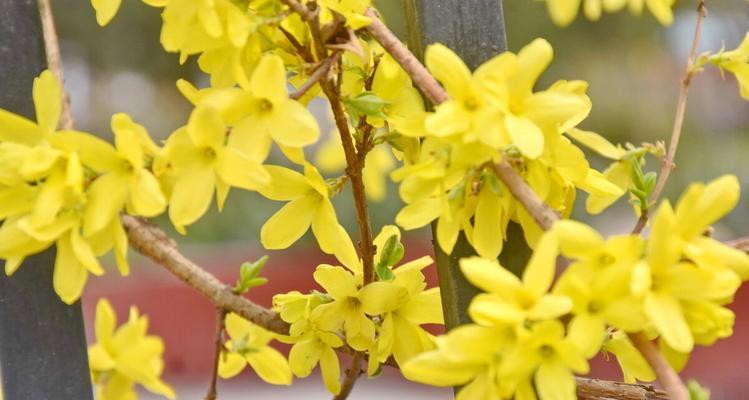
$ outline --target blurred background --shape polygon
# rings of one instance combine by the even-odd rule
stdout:
[[[614,142],[654,142],[669,138],[678,91],[694,28],[695,1],[679,0],[673,27],[661,27],[648,13],[637,19],[625,12],[603,16],[596,24],[579,17],[572,26],[560,29],[551,24],[543,2],[527,0],[504,1],[509,49],[516,51],[536,37],[549,39],[555,50],[555,60],[538,84],[541,89],[560,79],[581,79],[589,82],[594,111],[581,127],[601,133]],[[126,111],[160,140],[185,123],[191,107],[175,88],[176,79],[184,78],[201,87],[208,83],[193,59],[180,66],[176,55],[165,53],[158,40],[161,23],[159,11],[134,0],[124,1],[120,13],[106,29],[98,27],[89,1],[55,1],[66,79],[78,128],[111,139],[110,115]],[[120,278],[115,273],[90,281],[83,303],[89,329],[92,325],[95,303],[99,297],[109,297],[123,320],[130,304],[152,317],[150,331],[165,338],[166,378],[184,399],[202,398],[210,377],[215,311],[208,302],[161,269],[133,254],[134,272],[129,279]],[[666,187],[666,195],[674,201],[690,181],[706,181],[725,173],[734,173],[742,180],[743,198],[737,209],[716,228],[716,237],[725,239],[749,235],[749,103],[741,99],[734,77],[709,68],[694,80],[689,100],[683,138],[676,161],[678,167]],[[314,288],[310,273],[318,263],[332,260],[313,248],[309,235],[285,252],[264,251],[259,245],[259,228],[282,205],[252,193],[234,190],[222,214],[213,209],[199,222],[189,228],[189,236],[178,237],[186,252],[227,282],[235,281],[240,263],[270,254],[265,272],[271,284],[251,291],[250,298],[267,306],[273,293]],[[711,388],[715,399],[749,398],[749,381],[743,378],[746,364],[736,352],[749,347],[749,292],[741,290],[734,306],[738,314],[734,337],[718,344],[708,352],[697,350],[683,376],[694,377]],[[711,1],[700,51],[735,48],[749,29],[749,4],[744,0]],[[280,389],[264,384],[250,372],[220,385],[220,398],[306,399],[329,398],[317,377],[296,381],[293,387]],[[450,398],[451,390],[428,388],[405,381],[391,370],[375,380],[360,379],[352,398],[377,398],[393,395],[402,398]],[[608,233],[629,232],[635,220],[625,200],[597,218],[591,220],[580,201],[575,216]],[[371,205],[374,231],[392,222],[401,205],[394,186],[389,186],[386,200]],[[406,260],[432,253],[430,231],[426,229],[406,233]],[[401,34],[405,31],[401,0],[384,0],[376,2],[393,28]],[[338,216],[349,229],[356,225],[349,192],[338,196]],[[613,362],[597,360],[593,370],[603,378],[620,379]],[[324,109],[317,109],[324,135],[332,128]],[[588,159],[601,169],[607,162],[591,154]],[[283,157],[274,153],[268,163],[283,163]],[[159,225],[171,231],[169,222],[163,219]],[[433,270],[429,272],[432,285],[436,281]]]

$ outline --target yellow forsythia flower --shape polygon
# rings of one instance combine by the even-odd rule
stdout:
[[[742,98],[749,100],[749,31],[737,48],[733,50],[725,52],[721,52],[709,58],[708,60],[723,70],[727,70],[734,74],[738,82]]]
[[[130,309],[129,321],[117,328],[115,311],[106,299],[100,299],[97,305],[95,330],[97,342],[89,347],[88,352],[89,361],[98,400],[136,399],[135,384],[140,384],[149,391],[172,399],[176,398],[173,389],[159,378],[164,366],[162,358],[164,346],[160,338],[152,335],[147,335],[148,323],[147,317],[139,315],[135,306]]]
[[[292,381],[292,374],[286,358],[279,352],[268,344],[274,338],[274,334],[246,320],[234,313],[229,313],[225,320],[226,329],[231,339],[225,345],[225,349],[220,356],[219,375],[223,378],[227,379],[237,375],[248,365],[257,373],[260,378],[269,383],[276,385],[290,385]]]
[[[333,254],[346,266],[355,271],[361,268],[358,256],[350,237],[338,221],[335,210],[331,202],[327,184],[314,166],[306,162],[303,175],[287,168],[276,166],[266,166],[271,178],[271,184],[259,190],[262,195],[272,200],[289,201],[267,221],[261,229],[260,235],[263,246],[268,249],[284,249],[289,247],[311,228],[321,250],[326,253]]]

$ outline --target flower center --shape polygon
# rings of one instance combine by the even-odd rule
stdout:
[[[269,100],[265,99],[260,99],[258,106],[259,110],[264,113],[267,112],[271,111],[273,109],[273,105]]]
[[[475,97],[471,96],[470,96],[463,101],[463,105],[467,111],[476,111],[479,107],[480,105],[478,101]]]
[[[354,310],[358,310],[361,305],[361,302],[359,298],[355,297],[347,297],[346,302],[347,308]]]
[[[203,151],[203,154],[205,158],[209,160],[213,160],[216,156],[216,153],[214,149],[210,147],[205,147]]]
[[[549,358],[553,356],[555,352],[553,348],[549,345],[544,345],[539,348],[539,354],[540,354],[542,358]]]

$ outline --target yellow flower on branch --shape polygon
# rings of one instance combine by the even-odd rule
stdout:
[[[219,361],[219,374],[222,378],[227,379],[236,376],[248,365],[255,371],[263,381],[276,385],[290,385],[292,381],[292,373],[287,360],[280,352],[268,344],[275,338],[274,334],[246,320],[234,313],[228,313],[225,318],[226,330],[231,338],[225,345],[225,351],[222,351]]]
[[[285,249],[297,241],[310,227],[322,251],[329,254],[333,254],[347,267],[355,272],[361,272],[361,268],[356,250],[348,234],[338,221],[335,210],[330,200],[330,189],[315,167],[307,162],[304,167],[304,175],[289,169],[277,166],[266,166],[271,178],[271,184],[259,190],[262,195],[272,200],[289,201],[263,225],[260,232],[261,242],[266,249]]]
[[[708,61],[716,65],[722,70],[727,70],[734,74],[739,85],[741,97],[749,101],[749,33],[748,31],[743,40],[736,49],[729,51],[722,51],[717,54],[710,57]]]
[[[135,384],[140,384],[151,392],[172,399],[176,398],[173,389],[160,379],[164,366],[162,356],[164,349],[163,342],[159,337],[147,334],[148,320],[146,316],[140,316],[136,307],[131,307],[128,321],[120,327],[116,327],[116,314],[107,299],[100,299],[97,305],[95,330],[97,342],[89,347],[88,352],[89,362],[98,399],[107,400],[136,399]]]
[[[359,289],[355,276],[343,268],[329,265],[319,265],[314,274],[315,281],[322,286],[334,301],[316,307],[312,313],[311,318],[321,330],[332,332],[342,329],[350,346],[357,350],[364,351],[370,349],[375,339],[375,323],[367,316],[378,316],[395,310],[409,296],[406,289],[393,283],[382,281],[370,283]]]
[[[257,161],[246,156],[238,149],[226,143],[226,126],[217,110],[207,106],[199,106],[192,113],[187,126],[176,131],[170,137],[164,150],[166,158],[176,171],[177,178],[171,191],[169,202],[169,215],[175,227],[180,233],[185,234],[185,226],[193,223],[205,214],[216,191],[219,208],[222,208],[231,185],[248,190],[257,190],[270,182],[270,176],[264,167]]]

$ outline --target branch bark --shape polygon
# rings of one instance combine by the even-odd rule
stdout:
[[[641,233],[647,224],[650,207],[656,203],[661,195],[668,179],[671,173],[676,166],[674,160],[682,132],[689,90],[692,79],[696,71],[694,67],[697,57],[697,50],[701,36],[704,20],[707,16],[706,0],[699,0],[697,11],[697,18],[694,35],[686,68],[681,83],[674,123],[670,141],[666,156],[662,160],[662,165],[655,188],[648,200],[650,204],[644,209],[633,230],[632,233],[637,234]]]

